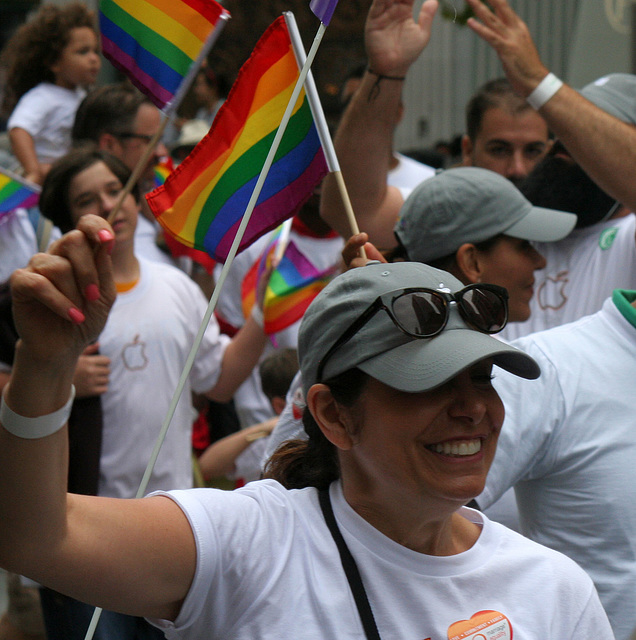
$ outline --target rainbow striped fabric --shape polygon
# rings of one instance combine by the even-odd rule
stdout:
[[[165,181],[170,174],[174,171],[174,164],[171,157],[169,156],[164,158],[158,163],[153,167],[154,185],[156,187],[160,186],[165,183]]]
[[[205,250],[217,260],[223,262],[227,256],[296,83],[299,72],[285,22],[281,15],[267,30],[242,68],[228,97],[219,111],[208,134],[176,169],[163,185],[147,195],[150,208],[163,227],[186,245]],[[326,162],[306,95],[303,91],[294,110],[240,245],[239,251],[296,213],[328,171]]]
[[[37,205],[39,199],[40,187],[33,183],[29,183],[8,171],[4,169],[0,169],[0,218],[18,208],[29,208]]]
[[[99,18],[103,54],[112,64],[126,74],[137,87],[143,92],[161,109],[170,104],[222,15],[230,15],[223,7],[213,0],[101,0]]]
[[[265,334],[272,335],[283,330],[302,318],[305,311],[311,302],[335,275],[335,268],[319,272],[315,267],[296,246],[291,239],[278,266],[271,274],[265,295],[263,307]],[[269,264],[276,251],[280,235],[280,231],[247,273],[242,284],[242,306],[244,315],[247,319],[256,300],[256,286],[262,274]]]
[[[191,259],[202,266],[208,274],[211,274],[216,263],[206,252],[197,250],[186,246],[181,243],[168,233],[163,234],[163,239],[170,253],[174,258],[187,257]],[[153,169],[155,187],[162,185],[170,174],[174,171],[174,165],[171,157],[168,156],[155,165]]]

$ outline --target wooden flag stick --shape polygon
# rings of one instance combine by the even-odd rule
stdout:
[[[326,120],[311,71],[309,71],[305,80],[305,89],[319,137],[321,142],[329,170],[335,177],[345,209],[351,230],[354,235],[359,233],[359,229],[337,158]],[[296,60],[300,67],[304,67],[307,59],[298,28],[293,13],[284,11],[285,20],[287,24]],[[366,259],[366,254],[364,247],[360,247],[361,258]]]
[[[135,166],[126,184],[120,193],[115,205],[107,217],[107,222],[112,223],[122,206],[124,199],[128,196],[139,179],[162,137],[168,123],[169,117],[164,115],[159,128],[148,143],[145,151]]]

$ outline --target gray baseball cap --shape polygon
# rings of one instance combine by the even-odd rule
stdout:
[[[356,367],[390,387],[407,392],[418,392],[434,389],[473,364],[490,357],[496,365],[520,377],[535,379],[541,374],[538,364],[525,353],[489,335],[470,328],[461,318],[456,304],[451,304],[449,320],[443,331],[432,338],[413,338],[399,330],[384,310],[378,311],[350,340],[334,351],[324,366],[323,379],[328,379]],[[381,295],[410,287],[423,287],[452,293],[463,289],[464,285],[450,274],[421,263],[403,262],[388,264],[374,262],[360,268],[352,269],[338,276],[325,287],[306,310],[299,330],[298,351],[304,393],[317,381],[317,373],[321,360],[344,332]]]
[[[394,232],[400,242],[405,249],[410,260],[426,262],[454,254],[463,243],[478,243],[502,234],[526,240],[547,242],[560,240],[569,234],[576,224],[576,214],[533,206],[508,179],[492,171],[474,167],[461,167],[441,172],[419,184],[404,202]]]
[[[602,77],[586,85],[580,92],[584,97],[600,108],[624,122],[636,125],[636,75],[624,73],[613,73]]]

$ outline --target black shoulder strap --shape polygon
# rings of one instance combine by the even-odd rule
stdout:
[[[348,580],[356,603],[366,636],[368,640],[381,640],[360,574],[356,564],[337,525],[330,500],[328,489],[323,489],[318,492],[320,505],[327,525],[339,550],[342,564]]]

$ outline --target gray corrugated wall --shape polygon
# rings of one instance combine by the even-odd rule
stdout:
[[[447,139],[464,130],[464,105],[477,86],[490,79],[503,74],[497,58],[490,48],[467,27],[460,27],[437,16],[435,19],[433,35],[425,52],[412,69],[405,85],[404,99],[406,107],[404,120],[396,134],[396,146],[400,149],[427,146],[442,138]],[[511,4],[528,25],[537,45],[542,60],[555,73],[566,80],[568,45],[573,32],[580,0],[512,0]],[[455,0],[460,10],[463,6],[462,0]]]

